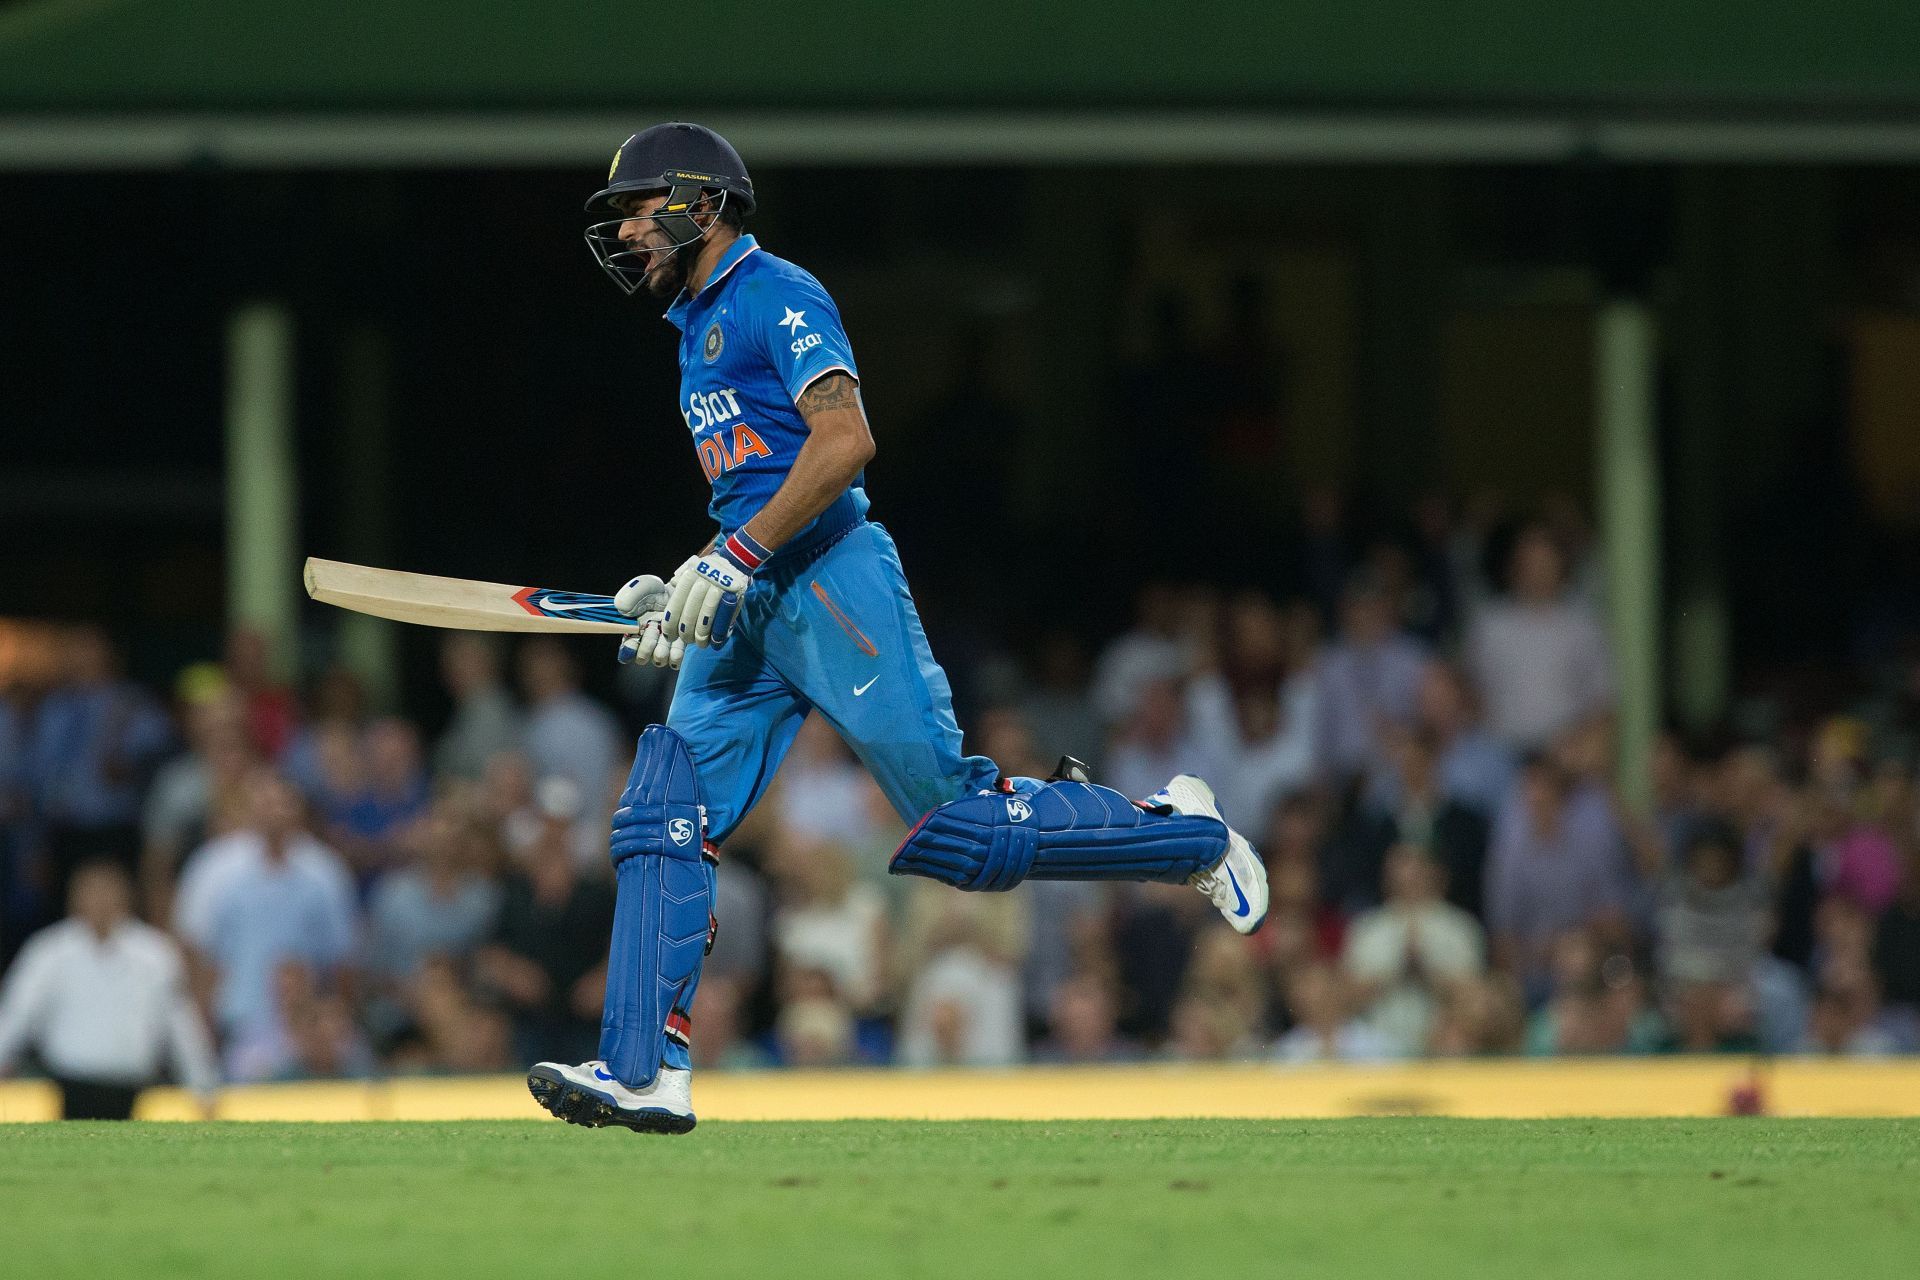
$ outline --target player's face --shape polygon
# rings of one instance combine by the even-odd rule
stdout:
[[[641,264],[646,285],[650,293],[662,300],[671,300],[682,290],[691,264],[691,254],[674,252],[675,243],[659,226],[652,215],[668,201],[665,194],[630,197],[620,205],[625,218],[617,232],[619,239],[633,250],[645,254]]]

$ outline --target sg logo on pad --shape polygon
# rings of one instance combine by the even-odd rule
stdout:
[[[1015,797],[1009,799],[1006,803],[1006,808],[1009,819],[1016,823],[1025,821],[1032,816],[1031,806],[1023,798]]]
[[[669,837],[675,845],[684,847],[693,839],[693,825],[689,820],[682,818],[677,818],[669,821],[667,828]]]

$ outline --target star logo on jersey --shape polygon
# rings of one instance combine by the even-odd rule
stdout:
[[[784,318],[778,322],[779,326],[789,328],[790,335],[808,327],[804,319],[805,312],[786,308]]]

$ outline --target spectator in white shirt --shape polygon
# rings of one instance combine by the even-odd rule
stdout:
[[[1385,900],[1381,907],[1358,916],[1347,933],[1341,962],[1371,1026],[1388,1040],[1396,1056],[1417,1056],[1424,1048],[1439,998],[1450,984],[1481,975],[1485,969],[1485,936],[1474,917],[1443,899],[1445,871],[1420,845],[1402,843],[1389,852],[1384,866]]]
[[[352,876],[342,858],[305,831],[299,791],[273,771],[262,767],[251,775],[247,785],[249,820],[247,827],[207,844],[188,861],[176,900],[176,930],[212,971],[214,1016],[227,1045],[228,1062],[257,1061],[257,1045],[284,1041],[285,1033],[276,990],[276,972],[287,963],[308,966],[325,986],[341,983],[356,949],[357,919]]]
[[[954,948],[939,953],[914,978],[908,989],[900,1019],[899,1063],[908,1067],[964,1066],[1005,1066],[1019,1062],[1025,1053],[1021,993],[1017,970],[988,954],[971,948]]]
[[[1609,645],[1593,607],[1567,591],[1565,558],[1548,529],[1534,525],[1518,535],[1509,563],[1509,595],[1486,606],[1476,620],[1467,641],[1468,662],[1484,701],[1488,728],[1509,747],[1521,751],[1544,747],[1555,735],[1591,714],[1607,709],[1615,691]]]
[[[0,1077],[11,1072],[29,1046],[62,1091],[62,1116],[71,1119],[127,1119],[141,1090],[159,1081],[166,1066],[209,1107],[219,1079],[207,1031],[188,991],[185,966],[178,948],[165,934],[131,917],[131,883],[124,869],[110,860],[83,864],[73,875],[69,892],[70,916],[29,939],[0,990]]]

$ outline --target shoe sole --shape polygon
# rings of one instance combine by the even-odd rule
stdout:
[[[575,1084],[552,1070],[536,1068],[528,1073],[527,1084],[532,1097],[546,1111],[567,1123],[589,1128],[619,1126],[640,1133],[685,1134],[696,1126],[696,1117],[662,1110],[628,1111],[617,1107],[601,1095]]]

